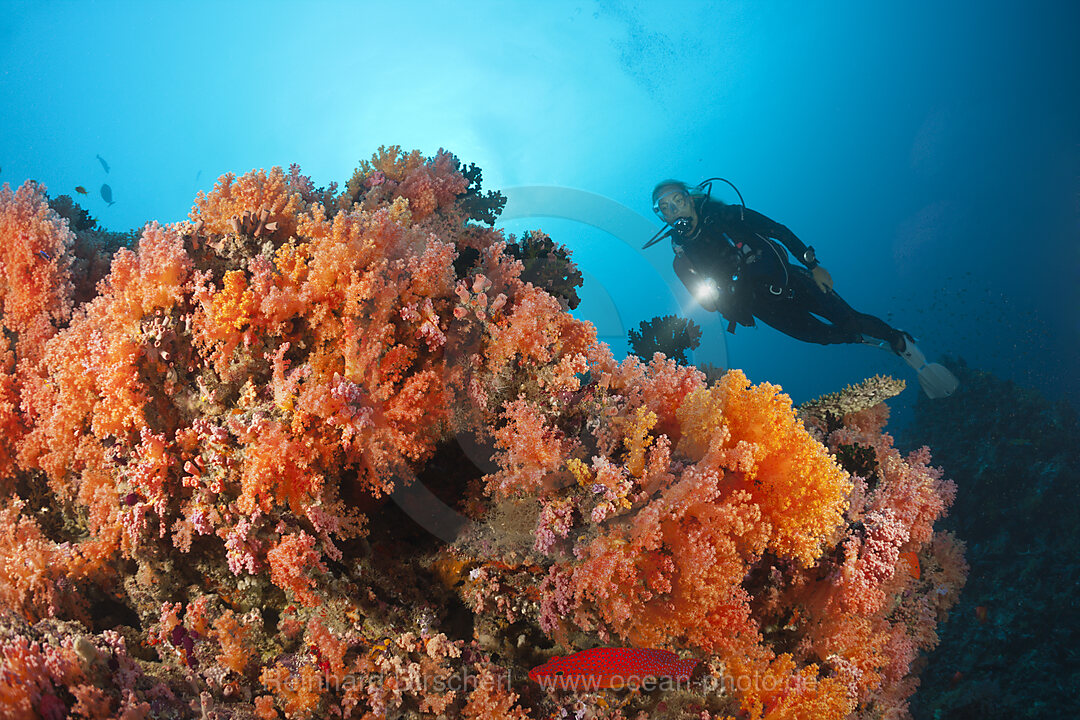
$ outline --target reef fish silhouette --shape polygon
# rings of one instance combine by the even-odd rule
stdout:
[[[84,187],[80,185],[75,187],[75,191],[80,194],[86,195],[88,192],[85,187]]]
[[[112,197],[112,192],[111,187],[107,184],[102,184],[100,191],[101,196],[108,204],[110,206],[114,204]]]
[[[556,688],[574,690],[590,690],[640,686],[647,679],[670,678],[687,683],[700,661],[693,659],[682,660],[672,652],[658,649],[632,648],[593,648],[563,657],[553,657],[546,663],[530,670],[529,677],[546,688]]]
[[[110,168],[107,162],[99,154],[95,156],[99,161],[104,169],[106,173],[109,173]]]

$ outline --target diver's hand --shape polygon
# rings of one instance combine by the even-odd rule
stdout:
[[[827,293],[832,290],[833,285],[833,281],[830,274],[822,266],[818,265],[811,271],[812,277],[816,284],[823,292]]]

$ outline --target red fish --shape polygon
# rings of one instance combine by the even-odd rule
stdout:
[[[906,563],[909,570],[914,579],[918,580],[921,575],[920,567],[917,555],[913,552],[900,553],[900,558]]]
[[[988,617],[988,609],[984,606],[977,606],[975,609],[975,615],[977,619],[980,624],[986,624]]]
[[[531,670],[528,677],[548,689],[557,687],[566,690],[591,690],[641,686],[647,679],[670,678],[687,683],[700,661],[693,659],[682,660],[672,652],[658,649],[628,648],[595,648],[581,651],[565,657],[553,657],[546,663]]]

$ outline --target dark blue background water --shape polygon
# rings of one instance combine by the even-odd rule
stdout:
[[[654,182],[669,175],[694,182],[719,174],[737,183],[750,206],[775,218],[813,246],[848,302],[914,333],[931,359],[947,353],[1055,396],[1080,397],[1074,368],[1080,331],[1080,105],[1080,56],[1075,38],[1080,16],[1077,3],[682,2],[677,5],[620,2],[371,4],[287,3],[39,3],[0,1],[0,181],[39,179],[56,195],[87,186],[86,205],[105,227],[116,230],[185,218],[196,190],[207,190],[219,174],[297,162],[319,184],[346,180],[357,163],[385,142],[433,154],[441,146],[482,167],[489,189],[542,184],[585,190],[618,202],[652,222],[649,193]],[[582,223],[531,218],[506,223],[514,233],[538,225],[572,248],[591,281],[578,314],[595,320],[617,353],[625,352],[622,331],[688,301],[670,270],[670,250],[661,244],[642,254],[637,237],[617,239]],[[798,402],[881,371],[913,379],[902,361],[873,348],[805,345],[763,327],[724,338],[720,322],[686,305],[685,310],[706,328],[706,339],[695,360],[724,363],[743,367],[754,381],[778,381]],[[107,207],[97,192],[108,181],[117,204]],[[95,154],[112,166],[106,175]]]

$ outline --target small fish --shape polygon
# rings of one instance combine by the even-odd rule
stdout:
[[[109,174],[110,168],[107,162],[98,154],[96,157],[99,161],[107,174],[108,172]]]
[[[682,660],[672,652],[658,649],[630,648],[593,648],[562,657],[553,657],[546,663],[529,671],[530,679],[541,684],[545,689],[590,690],[640,686],[648,678],[672,678],[678,681],[688,682],[699,661],[694,659]]]
[[[47,252],[43,250],[38,250],[38,254],[48,261],[52,261],[52,258]]]
[[[988,609],[984,606],[977,606],[974,611],[976,618],[980,624],[986,624],[988,617]]]
[[[921,578],[921,571],[917,555],[913,552],[905,552],[900,554],[900,558],[905,562],[912,576],[917,580]]]
[[[115,204],[112,198],[112,192],[111,187],[107,184],[102,184],[100,191],[101,197],[107,202],[109,206]]]
[[[88,192],[86,188],[80,185],[75,187],[75,191],[80,194],[86,195]]]

